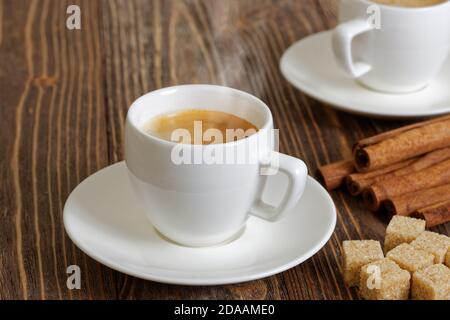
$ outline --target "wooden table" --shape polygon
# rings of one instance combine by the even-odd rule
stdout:
[[[346,299],[358,297],[356,291],[345,287],[341,277],[340,250],[342,241],[348,239],[383,239],[387,217],[377,216],[364,209],[359,201],[340,191],[332,193],[338,212],[337,228],[328,244],[315,256],[302,264],[279,275],[243,284],[211,287],[187,287],[168,285],[141,280],[112,270],[96,262],[77,249],[65,233],[62,220],[62,208],[69,193],[85,178],[98,170],[123,159],[123,128],[127,109],[134,99],[147,92],[161,87],[186,83],[212,83],[235,87],[259,96],[270,106],[280,130],[280,148],[282,152],[304,159],[313,173],[319,165],[350,156],[353,141],[405,123],[403,122],[374,120],[339,112],[302,94],[287,83],[279,72],[278,61],[285,49],[295,41],[315,32],[332,28],[336,22],[336,0],[185,0],[130,1],[126,0],[81,1],[37,0],[2,0],[0,7],[0,299],[150,299],[154,298],[245,299]],[[66,29],[67,5],[77,3],[81,9],[81,30]],[[80,265],[82,272],[81,290],[68,290],[66,268],[73,264]],[[447,225],[436,230],[449,234]]]

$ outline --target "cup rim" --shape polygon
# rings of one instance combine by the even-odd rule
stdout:
[[[172,146],[180,145],[180,142],[169,141],[150,134],[144,131],[131,120],[131,115],[134,111],[134,110],[141,101],[151,96],[161,94],[167,94],[174,90],[181,88],[187,88],[202,89],[211,88],[219,90],[224,90],[236,93],[253,101],[263,109],[266,116],[266,120],[256,133],[243,139],[234,141],[209,145],[186,144],[186,146],[197,148],[216,146],[235,146],[246,142],[253,137],[257,137],[269,128],[273,122],[272,114],[268,106],[262,100],[251,94],[241,90],[226,86],[206,84],[185,84],[183,85],[178,85],[166,87],[151,91],[137,98],[131,105],[128,110],[126,118],[126,123],[132,127],[137,132],[146,139],[154,140],[160,143]]]
[[[444,1],[444,2],[428,6],[418,7],[405,7],[393,5],[389,5],[375,2],[376,1],[370,0],[360,0],[360,1],[369,5],[377,5],[387,10],[400,11],[406,10],[421,11],[429,11],[437,9],[443,6],[450,5],[450,1],[448,0]]]

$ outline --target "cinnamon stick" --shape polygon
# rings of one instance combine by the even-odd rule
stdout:
[[[386,132],[360,141],[355,145],[353,153],[355,167],[358,171],[363,172],[371,171],[391,165],[432,151],[438,149],[450,146],[450,115],[445,116]]]
[[[323,166],[321,166],[318,170],[319,175],[326,189],[329,191],[333,190],[339,187],[344,181],[347,176],[355,171],[354,166],[352,161],[348,160],[344,160],[338,162]]]
[[[384,202],[384,206],[387,211],[392,214],[403,215],[403,216],[410,215],[416,211],[422,208],[426,208],[430,206],[450,200],[450,184],[444,185],[428,189],[410,193],[393,197],[389,199]]]
[[[429,228],[445,223],[450,221],[450,200],[448,201],[439,203],[435,205],[420,209],[413,215],[426,221],[426,227]]]
[[[378,182],[374,184],[363,192],[364,203],[368,209],[374,211],[378,210],[382,202],[393,197],[408,193],[414,192],[431,188],[437,186],[450,183],[450,158],[437,164],[420,171],[398,177],[394,176]]]
[[[448,148],[440,149],[429,153],[420,157],[407,160],[401,162],[381,169],[365,173],[353,173],[346,178],[346,182],[347,188],[350,194],[355,196],[361,194],[363,190],[378,182],[389,179],[389,178],[398,177],[419,171],[434,165],[450,158],[450,147]]]
[[[384,168],[369,172],[365,173],[359,173],[359,172],[351,174],[346,178],[346,185],[348,190],[351,195],[356,196],[362,193],[362,191],[376,182],[387,178],[392,175],[398,170],[408,166],[417,159],[410,159]]]

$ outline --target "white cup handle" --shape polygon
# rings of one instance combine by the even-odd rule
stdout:
[[[371,66],[365,62],[353,61],[352,52],[352,40],[358,35],[373,29],[367,21],[362,19],[354,19],[339,25],[333,30],[332,39],[332,46],[338,63],[352,78],[358,78],[365,74],[371,70]]]
[[[307,168],[305,164],[302,160],[283,154],[277,152],[273,152],[270,157],[278,157],[276,161],[271,161],[272,167],[267,170],[273,169],[273,164],[278,161],[277,170],[286,174],[288,178],[288,185],[282,200],[278,206],[273,206],[264,202],[262,199],[262,195],[266,185],[267,179],[270,175],[262,175],[263,180],[258,195],[258,197],[250,211],[250,214],[269,221],[276,221],[282,218],[288,209],[295,205],[303,194],[307,178]]]

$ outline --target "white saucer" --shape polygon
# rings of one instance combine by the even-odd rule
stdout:
[[[380,117],[391,117],[400,118],[437,115],[450,112],[450,57],[440,73],[427,88],[417,92],[408,94],[387,94],[370,90],[366,88],[347,76],[338,66],[332,53],[331,38],[331,31],[325,31],[305,38],[292,45],[284,54],[280,62],[280,69],[284,76],[291,84],[305,93],[316,99],[336,107],[338,109],[358,114]]]
[[[312,178],[308,179],[306,190],[301,200],[282,221],[275,223],[266,222],[253,217],[249,219],[245,230],[239,238],[227,244],[206,248],[190,248],[177,245],[161,238],[135,203],[125,163],[121,162],[104,169],[87,178],[73,191],[67,200],[64,209],[64,223],[67,234],[78,247],[92,258],[118,271],[141,278],[165,283],[189,285],[214,285],[235,283],[258,279],[284,271],[297,265],[309,258],[324,246],[332,234],[336,224],[336,211],[332,199],[319,183]],[[271,178],[271,183],[279,184],[283,182],[278,179]]]

